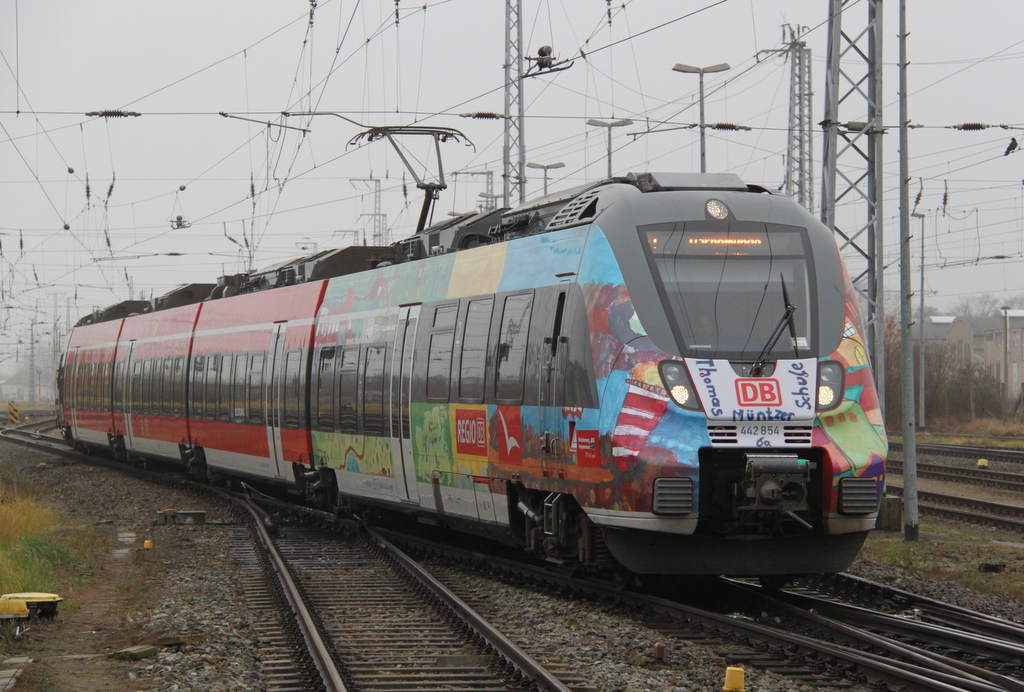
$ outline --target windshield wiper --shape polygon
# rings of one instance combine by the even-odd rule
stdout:
[[[768,357],[780,338],[787,323],[792,337],[795,355],[799,356],[795,327],[793,316],[796,311],[796,306],[790,303],[784,276],[780,273],[780,278],[785,308],[784,312],[758,357],[751,367],[749,373],[749,377],[761,377],[767,364]]]

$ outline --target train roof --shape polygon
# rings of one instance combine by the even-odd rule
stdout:
[[[736,174],[716,174],[647,172],[615,177],[554,192],[513,207],[476,211],[447,218],[389,246],[353,246],[322,251],[276,264],[258,271],[219,277],[216,284],[192,284],[181,286],[151,301],[125,301],[85,316],[75,326],[79,326],[246,293],[250,293],[361,272],[386,264],[407,262],[535,234],[555,231],[589,223],[600,211],[625,194],[688,190],[770,193],[765,188],[745,184]]]

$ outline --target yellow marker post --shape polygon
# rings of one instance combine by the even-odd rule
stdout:
[[[9,422],[13,424],[18,424],[20,420],[18,409],[15,406],[13,401],[8,401],[8,408]]]
[[[726,667],[725,683],[723,688],[724,692],[744,692],[744,669],[739,667]]]

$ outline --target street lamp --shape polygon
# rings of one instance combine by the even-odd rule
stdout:
[[[544,171],[543,184],[543,193],[546,197],[548,193],[548,170],[562,168],[566,165],[562,162],[560,162],[549,164],[543,164],[528,162],[525,165],[530,168],[541,169]],[[609,128],[609,134],[611,131]]]
[[[925,368],[924,317],[925,281],[924,270],[925,248],[924,238],[925,226],[925,214],[913,212],[912,217],[921,219],[921,252],[919,306],[919,369],[920,373],[919,380],[919,428],[923,430],[925,426]]]
[[[497,208],[497,200],[503,199],[503,195],[485,192],[481,192],[477,195],[484,200],[481,211],[489,211]]]
[[[705,123],[704,108],[704,74],[722,72],[730,69],[729,63],[722,63],[706,67],[697,67],[679,63],[672,68],[675,71],[686,73],[695,73],[699,75],[699,118],[700,140],[700,152],[701,172],[706,173]]]
[[[607,174],[608,178],[612,178],[612,128],[617,127],[630,125],[634,122],[629,119],[620,119],[612,121],[605,121],[594,119],[587,119],[586,124],[591,126],[604,127],[608,129],[607,156]]]

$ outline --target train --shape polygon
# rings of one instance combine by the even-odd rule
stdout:
[[[103,448],[124,459],[171,461],[196,478],[256,480],[325,510],[394,518],[484,535],[553,562],[594,570],[624,569],[636,575],[786,575],[839,571],[851,564],[876,520],[885,480],[886,439],[855,292],[831,231],[793,200],[727,174],[631,173],[551,194],[511,208],[455,216],[384,248],[357,246],[320,253],[253,273],[187,286],[152,301],[128,301],[85,316],[72,330],[57,372],[60,426],[67,441],[83,449]]]

